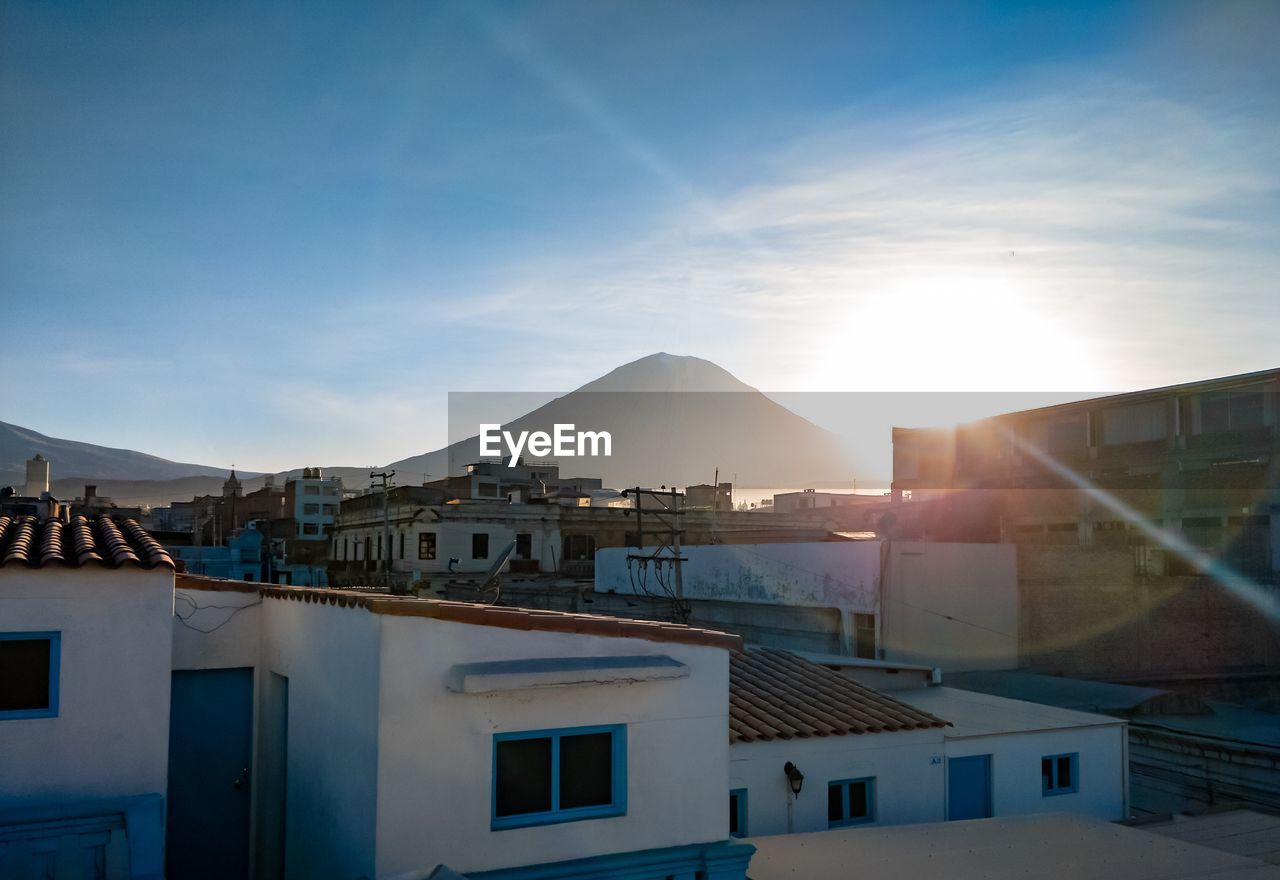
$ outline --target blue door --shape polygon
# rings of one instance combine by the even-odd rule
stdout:
[[[247,877],[252,729],[253,669],[242,668],[172,672],[166,848],[166,880],[202,880],[206,878],[243,878]]]
[[[991,817],[991,793],[990,754],[948,759],[948,821]]]

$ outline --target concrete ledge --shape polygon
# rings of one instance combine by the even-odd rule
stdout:
[[[459,693],[486,693],[545,687],[622,683],[685,678],[690,674],[686,665],[666,655],[639,655],[635,656],[603,656],[529,659],[458,664],[451,667],[447,677],[447,689]]]

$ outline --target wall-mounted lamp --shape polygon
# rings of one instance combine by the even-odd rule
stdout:
[[[796,798],[800,794],[804,779],[803,773],[798,769],[794,763],[788,761],[784,766],[784,772],[787,778],[791,792]]]

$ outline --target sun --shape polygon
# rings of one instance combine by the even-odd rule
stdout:
[[[820,343],[813,346],[817,361],[812,379],[814,390],[1075,392],[1101,389],[1101,372],[1094,346],[1077,321],[1030,279],[1002,273],[920,274],[888,279],[869,293],[855,297],[831,322]]]

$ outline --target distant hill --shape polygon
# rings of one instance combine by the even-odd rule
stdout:
[[[835,436],[783,407],[713,363],[696,357],[657,353],[620,367],[503,425],[510,432],[548,430],[554,425],[572,423],[582,430],[609,431],[613,438],[613,456],[560,460],[562,475],[601,477],[607,486],[618,488],[634,485],[686,485],[712,482],[718,469],[721,480],[737,479],[740,485],[791,486],[846,480],[852,472]],[[138,452],[49,437],[26,428],[0,422],[0,485],[23,485],[26,461],[37,451],[50,460],[54,495],[68,500],[82,494],[86,482],[121,505],[155,505],[220,492],[227,469],[172,461]],[[477,436],[447,447],[391,463],[402,486],[457,472],[480,456]],[[369,468],[326,467],[325,472],[356,488],[367,485]],[[262,474],[239,472],[246,493],[263,486]],[[301,471],[296,469],[276,474],[278,484]]]
[[[226,476],[226,469],[196,464],[176,462],[132,450],[112,448],[76,441],[51,437],[16,425],[0,422],[0,485],[13,485],[20,488],[25,481],[25,462],[38,452],[49,460],[53,479],[76,477],[101,480],[166,480],[195,476]]]
[[[835,436],[795,414],[711,362],[697,358],[660,353],[629,363],[502,426],[509,431],[550,431],[554,424],[575,424],[579,430],[609,431],[613,440],[612,457],[560,459],[562,476],[601,476],[607,486],[619,488],[631,485],[684,485],[712,482],[718,469],[721,480],[737,478],[740,484],[793,485],[845,478],[851,471]],[[480,457],[477,435],[440,450],[391,463],[402,483],[412,482],[408,475],[457,473],[463,465]]]

